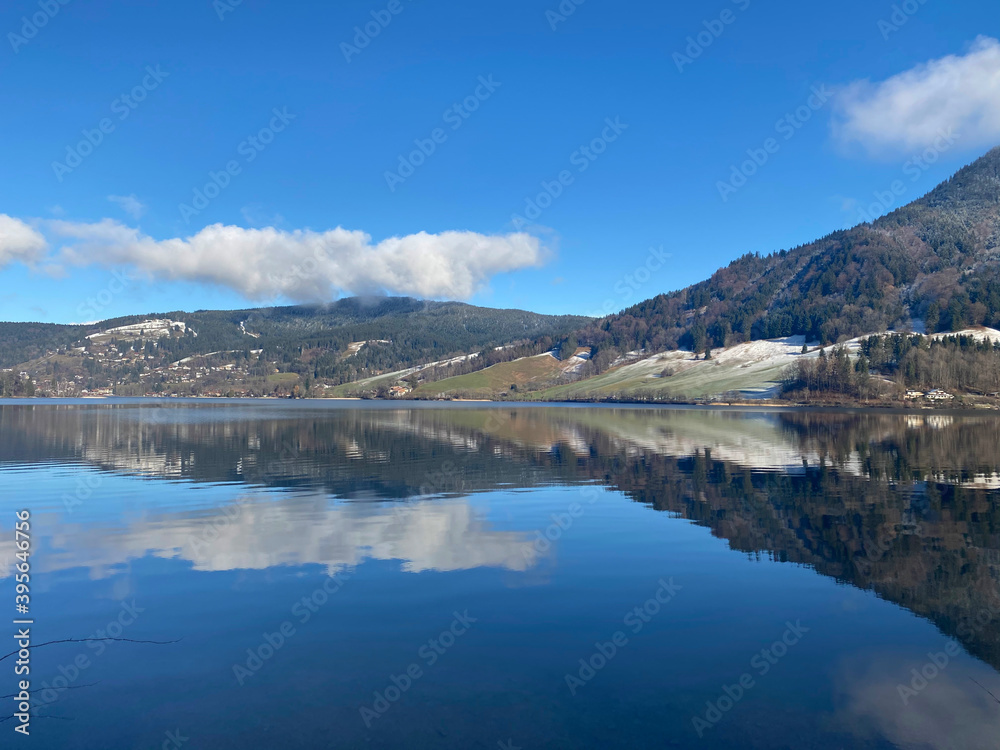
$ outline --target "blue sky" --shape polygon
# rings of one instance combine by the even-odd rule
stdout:
[[[835,4],[718,0],[696,2],[511,0],[500,3],[412,0],[281,3],[269,0],[130,0],[10,0],[0,11],[0,92],[6,111],[0,125],[0,319],[77,322],[126,314],[306,301],[356,293],[389,292],[556,313],[602,313],[701,280],[742,253],[790,248],[861,220],[861,210],[903,186],[889,208],[917,197],[1000,141],[996,86],[1000,65],[1000,7],[986,0],[882,2],[847,0]],[[529,211],[530,201],[547,192],[544,211]]]

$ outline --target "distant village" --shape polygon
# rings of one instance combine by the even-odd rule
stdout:
[[[89,335],[79,345],[58,350],[27,364],[17,375],[22,379],[31,378],[35,394],[56,397],[163,396],[169,395],[230,397],[249,396],[257,397],[297,395],[300,378],[293,373],[281,373],[276,366],[261,359],[263,349],[254,349],[213,352],[170,361],[169,350],[159,345],[165,339],[199,335],[182,322],[159,319],[120,327]]]
[[[89,334],[84,339],[0,373],[0,396],[95,397],[165,397],[294,398],[353,397],[383,399],[435,398],[483,398],[477,393],[470,396],[454,390],[435,393],[423,385],[441,380],[437,367],[449,374],[451,368],[464,365],[480,356],[479,352],[383,374],[378,372],[356,382],[335,384],[322,379],[300,350],[291,353],[283,362],[267,357],[256,335],[240,325],[247,347],[189,355],[199,334],[183,322],[165,319],[150,319]],[[661,361],[680,362],[703,378],[725,374],[720,365],[731,360],[741,373],[756,363],[766,366],[797,360],[803,353],[790,341],[754,342],[718,352],[712,360],[678,359],[684,352],[673,352],[609,369],[611,377],[622,377],[632,369],[647,367],[656,379],[678,380],[673,365],[663,369]],[[591,349],[576,347],[575,356],[565,358],[554,350],[545,354],[517,359],[499,366],[510,379],[498,380],[508,392],[502,397],[517,400],[530,390],[515,385],[521,369],[528,373],[532,367],[550,378],[579,369],[591,355]],[[883,377],[870,379],[884,392],[895,389],[884,405],[905,402],[927,408],[968,402],[967,391],[952,392],[939,387],[920,390]],[[382,340],[352,342],[339,354],[341,361],[357,356],[365,347],[392,343]],[[722,400],[731,403],[743,400],[737,391],[729,391],[724,396],[699,399],[699,404]],[[836,363],[836,357],[821,357],[802,360],[808,370],[815,363]],[[845,349],[842,355],[853,378],[861,366],[852,364]],[[1000,393],[981,392],[984,398],[1000,399]]]
[[[179,321],[156,319],[110,329],[89,335],[75,346],[61,348],[19,367],[2,370],[3,374],[19,381],[23,386],[15,395],[32,395],[52,397],[146,397],[181,396],[273,398],[324,397],[335,387],[306,374],[282,370],[278,363],[266,360],[263,349],[253,348],[209,352],[174,359],[166,342],[184,337],[196,338],[199,334]],[[411,393],[412,387],[403,382],[373,390],[370,396],[380,398],[401,398]],[[367,344],[390,343],[385,341],[353,342],[342,356],[353,357]],[[245,330],[241,323],[241,329],[251,341],[260,336]]]

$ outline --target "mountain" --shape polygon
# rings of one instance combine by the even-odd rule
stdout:
[[[993,328],[1000,327],[1000,147],[964,169],[920,199],[873,222],[834,233],[815,242],[766,256],[746,254],[697,285],[656,297],[593,323],[565,338],[560,349],[575,351],[580,344],[591,354],[589,361],[570,371],[551,367],[541,374],[535,360],[496,365],[475,377],[447,378],[419,386],[414,395],[510,398],[516,386],[518,394],[546,400],[585,399],[703,399],[734,392],[754,398],[776,396],[784,379],[797,364],[819,360],[822,346],[848,341],[855,360],[864,347],[863,379],[874,376],[865,392],[882,392],[887,379],[922,388],[951,387],[966,393],[991,394],[1000,388],[999,379],[969,377],[970,373],[993,373],[1000,364]],[[877,360],[858,337],[890,330],[964,331],[961,341],[937,342],[933,356],[928,355],[929,339],[904,359],[903,350]],[[712,362],[694,355],[713,349]]]
[[[17,368],[0,387],[0,392],[26,393],[19,372],[27,372],[47,394],[72,395],[84,389],[131,395],[151,393],[262,395],[266,394],[455,396],[520,398],[527,395],[558,398],[661,394],[673,397],[715,395],[731,390],[770,393],[802,349],[828,345],[891,329],[939,332],[1000,326],[1000,147],[971,164],[921,198],[881,218],[792,249],[767,255],[745,254],[701,283],[652,298],[601,320],[399,298],[345,299],[326,305],[134,316],[83,326],[0,323],[0,368]],[[698,359],[680,354],[721,348],[733,349],[732,356],[716,358],[711,371],[691,367]],[[748,344],[765,340],[774,343],[766,352]]]
[[[576,335],[579,343],[595,347],[594,368],[602,372],[623,353],[642,349],[654,353],[683,347],[696,352],[753,340],[800,336],[825,344],[886,329],[925,325],[929,332],[958,330],[972,325],[1000,326],[1000,150],[994,149],[922,198],[875,221],[832,234],[809,244],[767,255],[745,254],[701,283],[645,301],[591,325]]]
[[[423,301],[407,298],[347,298],[327,305],[220,311],[176,312],[119,318],[88,325],[59,326],[28,323],[0,323],[0,367],[26,371],[42,386],[41,391],[62,395],[112,389],[120,395],[143,395],[158,383],[157,393],[179,392],[172,385],[183,384],[182,393],[284,394],[312,382],[335,385],[423,363],[476,354],[486,364],[527,353],[538,353],[590,320],[580,316],[549,316],[518,310],[499,310],[452,302]]]

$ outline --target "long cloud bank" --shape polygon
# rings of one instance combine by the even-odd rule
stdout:
[[[965,55],[950,55],[924,63],[879,83],[858,81],[840,90],[837,97],[838,118],[834,125],[835,136],[844,145],[858,144],[875,155],[928,147],[944,134],[956,134],[965,146],[996,145],[1000,138],[1000,42],[995,38],[979,37]]]
[[[542,265],[547,252],[536,237],[528,234],[486,235],[470,232],[420,233],[373,242],[369,234],[339,228],[322,232],[306,230],[286,231],[271,228],[253,229],[215,224],[189,237],[157,240],[134,228],[109,219],[94,223],[45,220],[36,226],[0,213],[0,267],[16,261],[61,266],[129,266],[155,280],[203,282],[227,287],[254,301],[284,297],[298,302],[327,301],[341,294],[390,293],[422,297],[464,299],[483,289],[496,274]]]

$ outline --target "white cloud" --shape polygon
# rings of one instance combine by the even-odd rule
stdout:
[[[327,496],[291,495],[275,503],[269,498],[252,495],[238,499],[214,516],[161,515],[135,518],[124,528],[80,527],[64,518],[54,539],[60,545],[38,565],[45,572],[87,567],[92,579],[106,578],[128,562],[146,556],[190,560],[197,571],[217,571],[241,569],[263,570],[278,566],[323,565],[330,574],[348,567],[356,567],[368,559],[400,562],[403,572],[468,570],[485,566],[523,572],[535,566],[540,556],[531,537],[524,532],[496,530],[465,500],[419,500],[396,506],[374,503],[329,504]],[[13,574],[16,549],[12,538],[8,541],[0,540],[0,580]]]
[[[115,203],[134,219],[137,220],[146,212],[146,206],[133,194],[126,196],[109,195],[108,200]]]
[[[838,117],[834,124],[835,137],[844,145],[860,144],[871,154],[921,149],[930,146],[944,133],[952,131],[965,146],[993,146],[1000,142],[1000,42],[993,38],[979,37],[964,56],[951,55],[922,64],[882,82],[858,81],[840,90],[836,100]]]
[[[947,644],[943,638],[933,652],[949,661],[926,688],[903,700],[899,687],[913,688],[913,671],[925,668],[930,662],[911,659],[891,651],[875,658],[868,655],[855,657],[848,662],[837,679],[839,709],[835,718],[841,726],[849,727],[864,741],[857,743],[867,745],[873,738],[901,748],[919,748],[923,750],[952,750],[960,747],[969,750],[995,750],[1000,729],[1000,716],[995,701],[971,680],[987,683],[994,674],[993,670],[962,655],[950,658],[940,650]]]
[[[373,242],[367,233],[339,228],[323,232],[307,230],[284,231],[273,228],[252,229],[214,224],[189,237],[156,240],[115,220],[106,219],[94,224],[52,220],[46,223],[51,233],[62,239],[59,261],[73,265],[131,266],[158,280],[185,280],[223,285],[257,301],[283,296],[298,302],[327,301],[341,294],[391,293],[422,297],[465,299],[482,289],[495,274],[543,264],[546,252],[537,238],[524,233],[493,236],[467,232],[420,233]]]
[[[0,269],[13,261],[32,263],[41,259],[47,250],[47,243],[42,234],[24,222],[4,214],[0,214]]]

